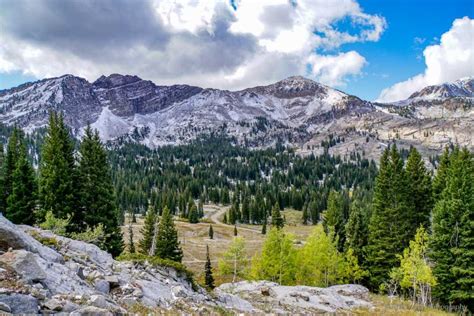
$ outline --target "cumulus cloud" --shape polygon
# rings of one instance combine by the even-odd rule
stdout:
[[[366,62],[363,56],[354,51],[340,52],[341,45],[355,42],[378,41],[386,26],[384,18],[364,12],[356,0],[237,0],[232,2],[225,0],[94,0],[74,1],[52,0],[46,1],[2,0],[0,6],[0,72],[18,71],[40,78],[72,73],[93,80],[102,74],[119,73],[132,73],[161,84],[183,83],[221,88],[236,89],[256,84],[267,84],[291,75],[307,75],[329,85],[344,85],[347,76],[359,74]],[[349,20],[350,27],[343,30],[336,26],[339,22]]]
[[[439,84],[446,82],[454,81],[461,78],[474,75],[474,20],[467,17],[454,20],[451,29],[442,35],[439,44],[429,46],[424,49],[423,54],[425,61],[426,67],[424,72],[383,90],[377,100],[380,102],[387,102],[396,101],[408,98],[411,94],[427,86]]]

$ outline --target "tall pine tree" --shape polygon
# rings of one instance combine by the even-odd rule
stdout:
[[[178,235],[174,225],[173,219],[168,208],[166,206],[163,210],[162,218],[159,224],[158,232],[156,240],[156,255],[161,258],[165,259],[169,259],[174,261],[181,262],[183,255],[183,253],[180,247],[180,243],[178,239]]]
[[[206,245],[206,254],[205,273],[205,283],[206,287],[212,290],[215,286],[214,284],[214,280],[212,271],[212,267],[210,258],[209,249],[208,245]]]
[[[18,131],[18,144],[15,164],[15,168],[11,177],[11,193],[7,199],[6,217],[16,224],[22,224],[33,225],[35,221],[35,213],[37,192],[37,188],[34,170],[28,159],[27,150],[22,131]]]
[[[76,170],[74,160],[74,146],[64,122],[62,114],[51,112],[48,126],[42,149],[39,178],[39,200],[43,213],[51,211],[55,217],[65,218],[71,215],[75,219],[68,229],[76,232],[84,228],[77,224],[80,215],[75,217],[77,203],[75,194],[76,188],[75,178]]]
[[[433,272],[438,281],[438,285],[434,290],[434,294],[442,303],[459,304],[467,306],[471,312],[474,312],[474,238],[473,230],[474,216],[474,156],[465,149],[455,148],[450,156],[444,184],[439,184],[444,188],[434,209],[430,256],[435,263]]]
[[[119,224],[119,215],[115,200],[114,188],[110,174],[110,168],[107,159],[107,153],[101,142],[97,131],[93,132],[90,126],[86,126],[85,133],[80,145],[79,152],[79,163],[77,169],[79,184],[78,189],[80,217],[88,227],[95,227],[99,224],[103,224],[106,235],[106,246],[108,251],[114,256],[119,255],[123,249],[123,242]],[[80,226],[83,223],[76,223]]]

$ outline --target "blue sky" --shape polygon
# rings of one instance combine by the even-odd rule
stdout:
[[[5,0],[0,3],[0,37],[5,41],[0,46],[0,89],[10,88],[28,81],[70,73],[84,77],[92,81],[100,75],[114,72],[135,74],[160,84],[186,83],[206,87],[237,89],[262,84],[268,84],[292,75],[303,75],[371,101],[380,96],[382,89],[389,89],[387,98],[404,98],[416,88],[455,79],[459,76],[474,75],[474,21],[474,0],[383,0],[293,0],[290,8],[287,0],[237,0],[225,3],[221,0],[180,1],[162,0],[155,2],[148,0],[104,0],[100,1],[84,0],[80,5],[73,1],[52,0],[48,1]],[[467,17],[458,28],[459,41],[464,43],[463,49],[471,54],[468,60],[456,67],[442,66],[442,74],[432,75],[430,71],[440,58],[462,58],[455,55],[459,50],[453,42],[440,44],[440,36],[451,30],[454,20]],[[438,45],[439,51],[426,67],[423,52],[428,45]],[[355,36],[352,40],[344,39],[345,31]],[[363,29],[373,29],[373,33],[365,34]],[[309,39],[312,33],[319,37]],[[150,15],[150,9],[157,10]]]
[[[466,16],[474,19],[474,1],[470,0],[398,0],[394,1],[362,0],[359,2],[365,11],[382,15],[387,19],[388,27],[378,42],[350,44],[345,45],[341,49],[355,49],[367,58],[368,64],[364,69],[364,75],[351,81],[344,90],[370,100],[376,98],[382,89],[422,72],[425,68],[425,62],[422,56],[424,48],[428,45],[438,43],[441,35],[450,29],[454,19]]]

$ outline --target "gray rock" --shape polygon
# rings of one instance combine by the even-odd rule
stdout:
[[[98,279],[96,281],[95,279],[94,285],[96,290],[102,293],[107,294],[110,292],[110,284],[106,280]]]
[[[8,295],[0,295],[0,302],[8,306],[13,314],[34,314],[38,313],[38,300],[31,295],[17,294]]]
[[[0,311],[7,312],[7,313],[11,313],[11,309],[10,306],[5,303],[1,302],[0,303]]]
[[[118,286],[119,286],[119,280],[117,276],[115,275],[108,275],[110,276],[105,276],[105,280],[109,283],[111,288]]]
[[[6,251],[10,248],[15,249],[23,249],[38,254],[49,261],[56,262],[63,262],[63,257],[52,249],[44,246],[39,242],[21,229],[16,225],[7,220],[4,216],[0,214],[0,250]]]
[[[63,308],[63,303],[57,299],[53,299],[50,299],[43,304],[43,307],[51,311],[61,311]]]
[[[87,307],[81,308],[77,310],[76,310],[69,315],[73,316],[113,316],[113,313],[105,309],[100,308],[93,306],[89,306]]]
[[[28,251],[24,250],[14,250],[4,254],[0,256],[0,261],[8,265],[19,275],[25,280],[29,282],[34,282],[43,280],[46,278],[46,274],[43,270],[38,264],[36,260],[36,256],[32,253]]]
[[[105,297],[101,295],[92,295],[89,300],[89,304],[96,307],[105,309],[109,307],[109,305]]]
[[[70,301],[66,301],[64,304],[62,311],[62,312],[66,313],[70,313],[80,308],[80,306],[79,305],[74,303]]]

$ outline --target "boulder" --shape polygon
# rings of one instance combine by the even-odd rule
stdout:
[[[76,310],[69,315],[73,316],[113,316],[113,313],[105,309],[100,308],[93,306],[87,306],[89,307],[84,307]]]
[[[89,300],[88,304],[89,304],[96,307],[106,309],[110,306],[109,305],[105,297],[101,295],[92,295]]]
[[[108,294],[110,291],[110,284],[106,280],[100,279],[96,279],[94,283],[95,289],[99,292],[103,293],[104,294]]]
[[[4,312],[11,313],[11,309],[10,306],[5,303],[1,302],[0,303],[0,312]]]
[[[24,250],[12,250],[14,251],[7,252],[0,256],[0,261],[9,266],[19,275],[25,280],[29,282],[35,282],[43,280],[46,278],[46,274],[43,270],[38,264],[36,260],[36,255],[28,251]]]
[[[38,314],[38,300],[31,295],[19,294],[15,293],[8,295],[0,295],[0,303],[1,303],[9,307],[12,314]]]
[[[119,280],[117,276],[115,275],[107,275],[109,276],[105,276],[105,281],[107,281],[110,285],[111,288],[119,286]]]
[[[53,298],[46,301],[43,305],[44,308],[51,311],[60,311],[62,310],[64,305],[60,300],[56,299]]]

